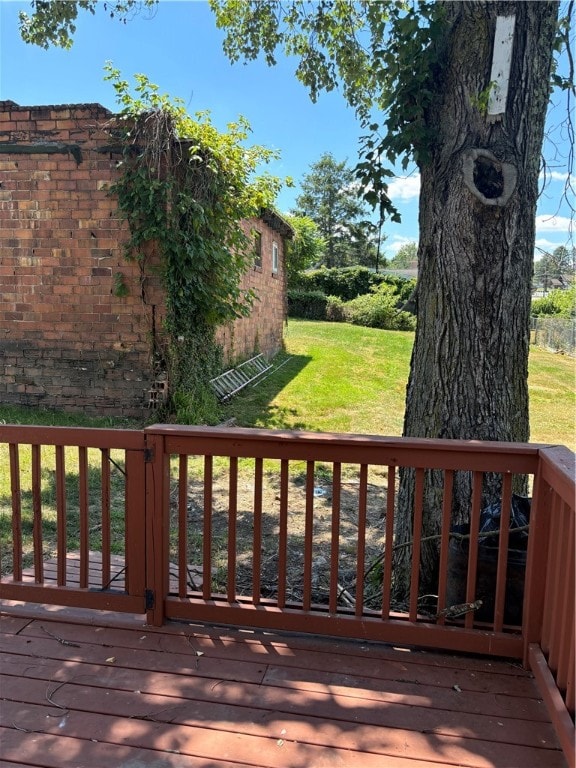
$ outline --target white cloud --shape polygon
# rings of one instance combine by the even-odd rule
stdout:
[[[549,214],[544,214],[536,217],[536,228],[537,232],[551,232],[561,234],[568,234],[573,226],[573,222],[569,217],[557,216]]]
[[[537,238],[535,241],[535,247],[545,250],[552,250],[564,243],[556,242],[552,241],[545,238]]]
[[[417,198],[419,196],[420,188],[420,174],[415,174],[407,177],[397,177],[389,183],[388,190],[388,194],[392,201],[394,202],[398,200],[409,200]]]
[[[385,241],[385,250],[395,255],[403,246],[410,243],[417,242],[415,239],[397,235],[396,234],[391,242]]]
[[[553,181],[557,181],[566,182],[571,175],[566,172],[554,171],[546,170],[545,172],[541,171],[539,176],[540,180]]]

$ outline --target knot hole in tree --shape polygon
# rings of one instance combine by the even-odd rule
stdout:
[[[474,165],[473,178],[474,184],[479,191],[488,199],[496,199],[500,197],[504,190],[504,179],[501,164],[492,162],[487,158],[481,156],[476,159]]]
[[[509,163],[500,162],[490,151],[481,149],[472,149],[464,152],[462,170],[465,184],[472,194],[484,204],[494,206],[504,206],[510,198],[515,188],[517,177],[516,168]]]

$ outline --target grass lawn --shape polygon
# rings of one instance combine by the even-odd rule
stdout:
[[[405,395],[413,338],[412,332],[384,331],[345,324],[290,320],[285,335],[286,356],[278,358],[276,365],[281,364],[274,374],[240,393],[226,408],[226,418],[235,417],[239,426],[252,426],[390,435],[401,435]],[[531,346],[529,370],[531,441],[568,445],[573,451],[576,447],[575,412],[575,359]]]

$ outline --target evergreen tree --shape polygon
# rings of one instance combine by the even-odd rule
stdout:
[[[345,266],[355,263],[355,254],[358,250],[358,238],[362,237],[364,243],[367,244],[367,235],[358,228],[359,221],[366,215],[366,207],[358,194],[358,188],[353,172],[347,165],[346,161],[337,162],[331,153],[324,153],[316,163],[312,164],[310,172],[304,176],[301,184],[302,192],[296,199],[297,214],[311,218],[316,223],[325,242],[324,263],[328,268]]]

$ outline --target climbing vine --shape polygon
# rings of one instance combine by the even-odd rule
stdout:
[[[145,274],[151,243],[158,249],[161,264],[160,273],[166,293],[165,342],[154,350],[156,367],[168,373],[170,395],[164,408],[179,421],[185,423],[213,423],[218,417],[218,407],[208,381],[220,371],[221,351],[216,341],[216,328],[239,317],[247,315],[255,298],[251,291],[241,291],[240,282],[251,257],[251,245],[240,221],[258,216],[262,208],[271,206],[281,184],[279,179],[266,173],[257,175],[258,166],[276,158],[276,153],[261,146],[245,146],[250,127],[244,117],[230,124],[225,134],[214,127],[207,112],[189,116],[180,100],[171,100],[143,75],[135,75],[134,95],[128,84],[110,64],[105,78],[112,83],[123,110],[111,129],[122,145],[123,155],[119,178],[110,191],[117,197],[120,214],[128,221],[130,233],[125,250],[128,259],[136,260]]]

